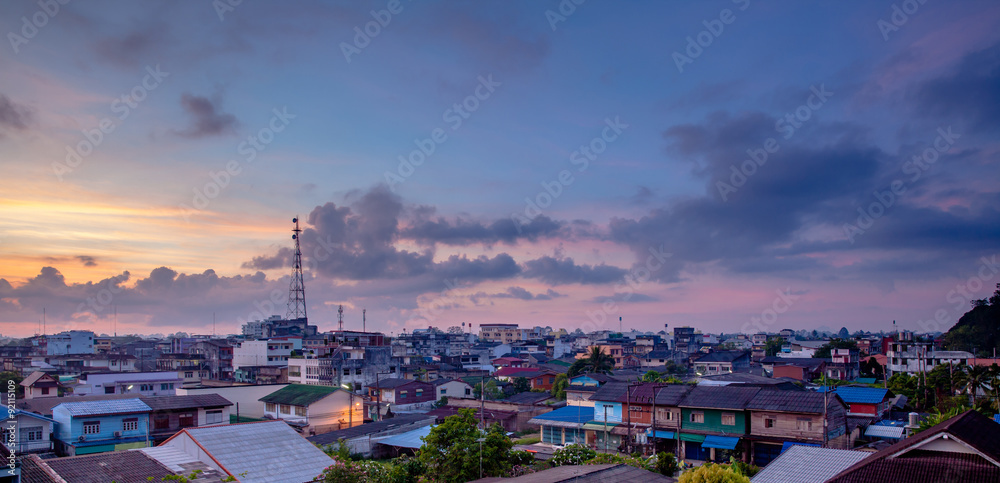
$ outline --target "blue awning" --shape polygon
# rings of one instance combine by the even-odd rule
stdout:
[[[703,448],[712,448],[732,450],[735,449],[739,439],[738,437],[727,437],[723,436],[707,435],[702,445]]]
[[[785,443],[784,441],[781,451],[781,453],[783,453],[789,448],[794,445],[810,446],[815,447],[819,447],[822,445],[815,444],[803,443],[786,441]]]
[[[674,432],[670,431],[659,430],[655,430],[655,436],[652,429],[647,429],[646,434],[648,437],[652,437],[664,439],[673,439],[675,436]]]

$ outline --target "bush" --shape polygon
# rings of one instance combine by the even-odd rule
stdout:
[[[534,462],[534,454],[527,451],[516,450],[518,451],[512,451],[509,460],[513,465],[518,466],[531,466]]]
[[[732,457],[730,459],[731,466],[734,471],[739,474],[751,478],[759,472],[760,468],[754,465],[749,464]]]
[[[585,462],[585,464],[625,464],[650,471],[656,471],[647,460],[626,455],[601,453]]]
[[[722,465],[707,463],[690,471],[683,472],[678,481],[680,483],[751,483],[748,477],[738,474],[728,465]]]
[[[514,443],[520,445],[530,445],[535,444],[540,442],[540,439],[536,436],[532,437],[525,437],[514,440]]]
[[[597,453],[593,449],[581,444],[571,444],[562,449],[556,451],[553,456],[549,461],[553,466],[570,465],[579,465],[595,457]]]
[[[657,472],[669,477],[673,476],[679,468],[674,454],[670,453],[661,452],[656,455],[655,467]]]

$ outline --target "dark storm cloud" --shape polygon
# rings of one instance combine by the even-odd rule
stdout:
[[[531,241],[559,234],[562,224],[544,215],[538,215],[531,222],[518,227],[512,219],[501,219],[490,222],[484,222],[459,218],[450,221],[442,217],[431,219],[426,218],[417,220],[401,231],[401,237],[424,243],[438,243],[446,245],[466,245],[478,243],[489,245],[500,243],[512,244],[521,239]]]
[[[482,300],[498,299],[514,299],[523,301],[542,300],[550,300],[566,296],[550,288],[544,293],[533,294],[529,290],[516,286],[511,286],[506,289],[506,291],[497,293],[478,292],[469,296],[469,299],[478,305]]]
[[[619,282],[627,272],[619,267],[603,264],[598,265],[576,264],[572,258],[558,258],[545,256],[524,263],[524,276],[528,278],[534,278],[553,285],[570,284],[603,284]]]
[[[234,115],[220,112],[221,99],[210,100],[206,97],[197,96],[186,93],[181,96],[181,106],[191,119],[192,125],[183,130],[175,131],[177,135],[190,138],[198,138],[232,133],[239,124]]]
[[[27,107],[13,101],[5,95],[0,94],[0,128],[12,129],[20,131],[26,129],[33,121],[33,112]],[[4,136],[2,130],[0,130],[0,137]]]
[[[996,132],[1000,126],[1000,42],[985,49],[970,53],[964,56],[953,72],[919,84],[912,92],[911,99],[915,112],[924,117],[936,119],[938,123],[953,122],[964,127],[963,131]]]

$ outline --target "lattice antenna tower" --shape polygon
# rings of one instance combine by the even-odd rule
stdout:
[[[294,240],[294,249],[293,264],[289,291],[289,295],[285,320],[303,319],[307,318],[305,297],[304,278],[302,268],[302,259],[300,245],[300,235],[302,231],[299,226],[299,221],[297,217],[292,220],[294,224],[292,239]]]

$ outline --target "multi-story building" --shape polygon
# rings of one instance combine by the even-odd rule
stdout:
[[[744,371],[749,368],[750,362],[750,353],[746,351],[714,351],[700,357],[692,362],[692,366],[697,373],[701,375],[711,375]]]
[[[94,344],[94,333],[91,331],[71,330],[57,334],[45,336],[46,351],[46,355],[54,356],[76,354],[91,354],[95,353]]]
[[[933,342],[915,342],[911,340],[891,341],[887,355],[887,378],[897,373],[906,373],[912,375],[924,372],[929,372],[938,365],[950,363],[955,365],[962,364],[969,364],[974,358],[974,354],[964,351],[947,351],[937,350]]]
[[[674,349],[679,352],[690,354],[699,353],[701,337],[695,333],[695,329],[691,327],[674,327]]]
[[[246,366],[286,366],[293,350],[301,349],[301,338],[273,338],[272,339],[248,341],[243,342],[233,349],[233,364],[234,370]]]
[[[55,434],[58,444],[56,449],[59,453],[69,456],[124,450],[149,446],[148,430],[150,407],[138,399],[118,399],[102,401],[72,402],[61,403],[53,408],[53,420],[56,421]]]
[[[166,371],[164,372],[132,372],[110,373],[89,373],[78,376],[79,385],[74,388],[74,394],[81,395],[120,394],[133,394],[147,396],[174,395],[178,389],[182,386],[183,380],[176,371]]]
[[[480,324],[480,339],[485,340],[510,344],[514,342],[528,340],[531,329],[520,329],[517,324]]]

